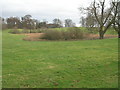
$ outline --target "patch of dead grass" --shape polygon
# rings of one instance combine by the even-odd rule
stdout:
[[[23,38],[23,40],[30,41],[50,41],[45,39],[40,39],[46,34],[42,33],[27,33],[23,34],[18,34],[21,35],[25,35],[27,37]],[[88,40],[99,39],[99,35],[97,34],[87,34],[85,39],[82,40]],[[113,38],[117,37],[117,35],[113,35],[105,34],[104,38],[106,39],[107,38]]]

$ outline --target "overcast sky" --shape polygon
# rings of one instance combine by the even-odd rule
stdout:
[[[80,17],[80,13],[78,9],[80,6],[84,6],[85,7],[89,5],[91,1],[94,1],[92,0],[1,0],[0,2],[0,6],[2,6],[2,17],[18,16],[20,17],[25,15],[28,14],[32,15],[32,17],[37,19],[40,20],[46,19],[49,23],[50,21],[51,23],[54,18],[58,18],[62,20],[67,19],[65,18],[69,18],[72,19],[75,23],[79,24]]]

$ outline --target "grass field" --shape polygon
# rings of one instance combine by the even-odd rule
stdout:
[[[107,34],[109,34],[116,35],[117,33],[113,28],[109,28],[106,33]],[[90,33],[92,32],[87,29],[88,28],[83,27],[79,27],[81,30],[88,33],[88,32]],[[55,28],[55,30],[65,30],[65,31],[71,27],[65,27],[63,28]],[[94,31],[91,33],[97,34],[98,34],[98,33],[97,29],[96,31]]]
[[[8,33],[8,31],[3,31],[3,68],[2,66],[3,70],[2,76],[3,80],[2,82],[3,88],[34,88],[117,88],[118,86],[118,39],[116,38],[110,39],[98,40],[66,41],[32,41],[23,41],[22,38],[26,36],[22,35],[17,35]]]

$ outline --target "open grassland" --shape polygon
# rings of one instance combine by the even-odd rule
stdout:
[[[100,40],[93,40],[71,41],[24,41],[21,39],[25,37],[24,35],[12,34],[8,33],[8,31],[3,31],[3,71],[2,75],[3,80],[2,82],[3,88],[56,88],[117,88],[118,86],[118,39],[116,38]]]

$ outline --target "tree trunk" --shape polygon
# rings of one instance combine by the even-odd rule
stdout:
[[[99,39],[104,39],[104,33],[103,32],[99,32]]]
[[[120,32],[118,32],[118,38],[120,38]]]
[[[103,39],[104,37],[104,32],[103,28],[105,27],[101,26],[99,29],[99,39]]]
[[[31,34],[31,30],[30,28],[30,32]]]

